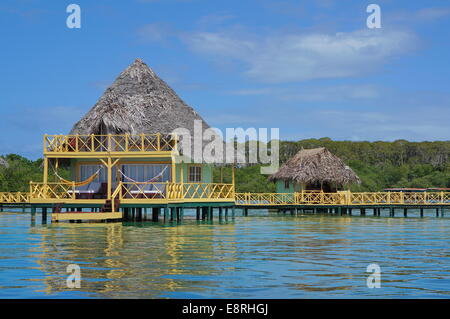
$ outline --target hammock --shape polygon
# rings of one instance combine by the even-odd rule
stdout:
[[[60,180],[62,182],[65,184],[69,185],[73,185],[77,187],[86,185],[90,183],[95,179],[97,178],[99,173],[101,169],[98,169],[94,174],[85,180],[80,182],[77,182],[69,181],[59,176],[55,170],[54,172],[55,176],[57,176]]]
[[[156,181],[162,177],[163,175],[163,174],[168,167],[167,165],[160,173],[149,180],[144,182],[135,181],[135,180],[131,178],[126,175],[119,169],[118,170],[121,174],[124,177],[128,180],[134,183],[141,183],[139,184],[146,183],[151,183]]]

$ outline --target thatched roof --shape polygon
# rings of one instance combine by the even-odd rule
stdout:
[[[285,163],[277,172],[269,177],[269,180],[273,181],[280,180],[287,180],[305,184],[322,183],[330,183],[342,185],[353,183],[360,183],[359,177],[339,158],[323,147],[322,148],[308,149],[302,149],[292,158]]]
[[[4,158],[0,157],[0,167],[3,167],[8,168],[9,166],[9,164]]]
[[[70,134],[125,134],[158,133],[167,134],[178,128],[187,128],[193,137],[194,120],[200,120],[204,131],[210,127],[193,108],[189,106],[161,79],[141,59],[136,59],[129,67],[122,72],[88,113],[72,127]]]

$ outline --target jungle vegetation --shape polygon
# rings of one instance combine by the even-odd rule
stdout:
[[[307,148],[325,147],[340,158],[357,173],[363,184],[351,186],[353,191],[379,191],[391,187],[450,187],[450,141],[418,142],[409,142],[405,140],[398,140],[393,142],[339,141],[334,141],[329,138],[322,138],[318,139],[308,139],[297,141],[280,141],[280,159],[281,165],[302,148]],[[42,181],[42,159],[30,160],[15,154],[1,156],[9,165],[0,165],[0,191],[29,191],[29,181]],[[261,163],[236,168],[236,192],[275,192],[275,185],[268,181],[266,176],[260,174]],[[214,167],[214,181],[220,180],[221,170],[223,173],[223,181],[228,183],[231,179],[231,169],[227,168]],[[60,175],[64,177],[68,176],[68,172],[61,171]],[[58,180],[51,176],[49,180]]]

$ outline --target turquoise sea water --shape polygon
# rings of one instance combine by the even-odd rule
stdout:
[[[29,214],[1,212],[0,217],[0,298],[380,298],[407,298],[450,297],[450,218],[419,217],[376,217],[307,215],[299,216],[281,216],[251,212],[252,216],[211,222],[183,221],[180,225],[148,222],[136,223],[72,224],[66,223],[41,225],[39,215],[33,225]],[[374,262],[381,267],[381,288],[369,289],[366,284],[367,276],[366,267]],[[81,288],[67,288],[66,280],[69,275],[66,271],[69,264],[78,264],[81,270]]]

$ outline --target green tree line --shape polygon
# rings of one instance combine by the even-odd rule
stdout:
[[[297,141],[280,141],[280,166],[303,148],[325,147],[340,158],[357,173],[362,181],[361,185],[354,185],[351,190],[358,191],[379,191],[391,187],[450,187],[450,141],[420,142],[410,142],[403,140],[399,140],[392,142],[372,142],[334,141],[328,138],[308,139]],[[0,165],[0,191],[27,191],[29,187],[29,180],[42,181],[43,166],[42,159],[33,161],[15,154],[1,156],[9,165]],[[275,185],[267,180],[268,176],[260,174],[261,163],[238,168],[235,175],[236,187],[237,192],[275,192]],[[214,181],[222,180],[227,182],[231,181],[231,171],[229,167],[222,169],[217,166],[214,170]],[[67,172],[60,172],[63,177],[69,176]]]
[[[352,185],[352,191],[381,191],[386,188],[395,187],[450,187],[450,141],[418,142],[409,142],[405,140],[399,140],[392,142],[379,141],[375,142],[359,141],[334,141],[329,138],[322,138],[318,139],[308,139],[297,141],[280,141],[280,166],[302,149],[308,149],[320,147],[325,147],[340,158],[355,171],[362,181],[361,185]],[[275,184],[268,182],[267,177],[260,175],[260,164],[238,168],[236,175],[236,191],[241,192],[275,192]],[[248,148],[246,148],[246,156],[248,156]]]

